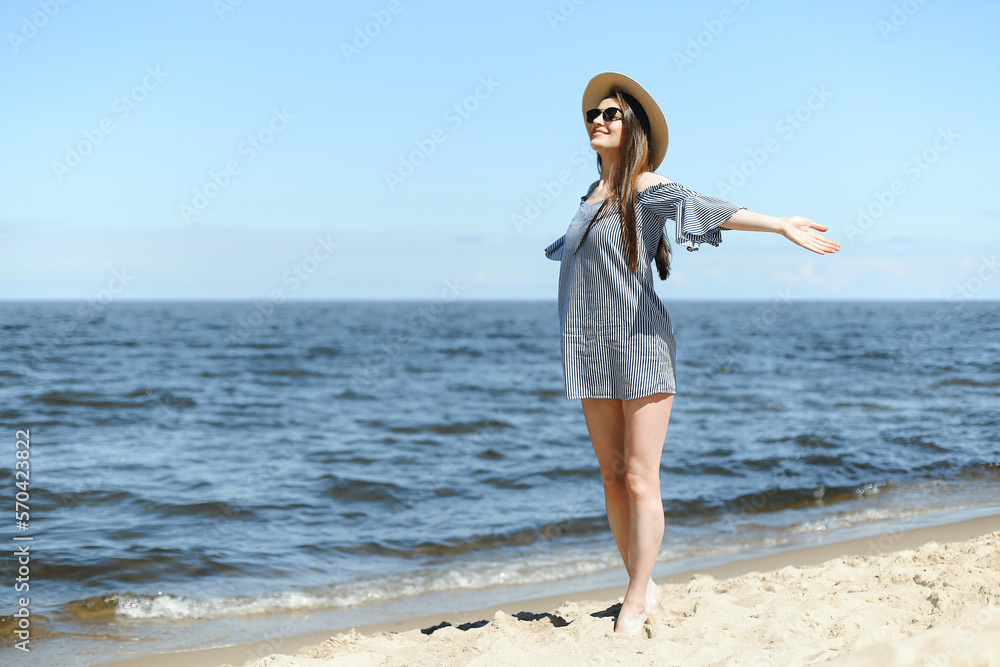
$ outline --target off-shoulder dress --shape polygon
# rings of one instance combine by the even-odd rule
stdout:
[[[700,194],[673,182],[653,185],[637,193],[636,210],[639,268],[635,274],[627,269],[618,211],[604,211],[577,252],[583,234],[602,202],[585,203],[598,184],[595,180],[581,200],[581,204],[566,233],[543,250],[547,258],[561,262],[558,295],[565,397],[569,399],[590,398],[636,399],[656,393],[676,393],[676,344],[669,315],[654,289],[654,258],[668,219],[675,221],[674,235],[677,243],[694,252],[702,242],[718,246],[722,239],[720,225],[742,207],[721,199]]]

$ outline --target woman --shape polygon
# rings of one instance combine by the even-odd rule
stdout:
[[[586,423],[602,474],[608,520],[630,580],[615,626],[615,632],[636,636],[659,602],[659,590],[650,578],[664,534],[664,516],[659,481],[660,462],[675,392],[675,343],[669,316],[654,290],[651,263],[655,260],[660,279],[669,277],[670,249],[664,233],[667,219],[675,221],[675,240],[694,252],[701,243],[721,244],[721,229],[774,232],[819,255],[839,250],[839,244],[814,232],[828,228],[801,216],[777,217],[753,212],[724,200],[698,194],[653,172],[665,156],[668,140],[667,123],[657,103],[636,81],[620,73],[606,72],[593,77],[582,96],[585,122],[597,159],[600,179],[591,185],[566,233],[545,249],[546,256],[560,262],[559,309],[566,399],[581,399]]]

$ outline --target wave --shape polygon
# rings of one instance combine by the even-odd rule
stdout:
[[[309,347],[308,354],[308,358],[312,359],[320,357],[334,357],[339,356],[340,352],[336,349],[324,346]]]
[[[77,551],[73,556],[55,552],[47,553],[45,559],[32,564],[32,577],[37,574],[38,580],[68,582],[88,586],[103,586],[110,582],[130,584],[161,583],[203,577],[211,578],[231,576],[235,577],[257,575],[267,569],[258,563],[248,563],[245,567],[236,563],[226,554],[212,554],[196,548],[155,548],[131,547],[124,551],[116,550],[117,556],[99,555],[87,556],[85,552]]]
[[[621,564],[619,555],[603,548],[598,554],[549,557],[545,552],[533,551],[517,558],[483,562],[466,562],[447,569],[433,568],[375,578],[357,579],[309,589],[279,591],[256,595],[200,599],[179,595],[164,594],[114,593],[74,600],[60,606],[58,613],[63,621],[84,620],[111,624],[123,618],[180,621],[251,616],[285,612],[348,608],[370,603],[402,599],[430,593],[483,588],[489,586],[548,582],[603,571]]]
[[[983,382],[965,378],[952,378],[954,379],[943,380],[934,384],[933,387],[952,386],[950,385],[977,387],[1000,387],[1000,381]]]
[[[254,368],[250,371],[259,375],[286,376],[291,377],[298,377],[302,376],[311,377],[324,377],[323,373],[295,367],[290,368],[272,369],[266,369]]]
[[[373,400],[377,400],[377,397],[369,394],[357,393],[352,390],[346,390],[334,397],[343,400],[364,400],[368,401]]]
[[[949,448],[941,446],[934,442],[929,440],[925,440],[923,436],[904,437],[898,436],[885,438],[886,442],[902,445],[909,447],[917,447],[928,451],[944,453],[951,451]]]
[[[255,520],[256,514],[251,507],[222,501],[206,501],[208,502],[184,503],[147,503],[146,512],[159,514],[164,517],[181,517],[188,518],[199,517],[214,518],[222,520]]]
[[[35,641],[39,639],[44,639],[63,636],[70,634],[57,631],[53,628],[53,622],[49,617],[32,610],[30,617],[30,640]],[[20,640],[15,634],[15,630],[19,628],[19,619],[11,615],[0,615],[0,649],[11,649]],[[6,664],[15,664],[19,661],[13,660]],[[124,640],[126,638],[116,637],[115,638]]]
[[[126,395],[126,398],[143,398],[137,401],[123,401],[102,393],[81,391],[80,392],[53,390],[34,397],[36,401],[54,407],[76,407],[102,409],[133,408],[146,408],[162,403],[172,408],[189,408],[196,407],[197,403],[189,397],[175,395],[169,392],[148,393],[144,390],[136,390]]]
[[[620,558],[611,540],[574,542],[561,549],[554,540],[565,534],[587,534],[598,531],[598,524],[607,524],[604,516],[547,525],[556,529],[539,531],[520,542],[520,548],[511,549],[507,540],[502,551],[488,548],[497,545],[487,537],[484,545],[488,550],[476,558],[447,559],[448,567],[425,567],[381,577],[355,578],[323,586],[234,597],[191,598],[182,595],[118,593],[75,600],[60,606],[59,620],[85,620],[112,623],[123,618],[174,621],[251,616],[285,612],[351,608],[366,604],[412,598],[426,594],[509,585],[540,584],[622,568]],[[777,525],[744,521],[700,538],[675,540],[676,548],[665,546],[658,563],[738,552],[751,545],[763,547],[786,545],[804,536],[865,524],[902,519],[919,515],[922,511],[902,506],[896,509],[877,508],[849,509],[816,520],[800,514],[793,523]],[[418,551],[390,548],[384,545],[368,545],[382,555],[413,558],[414,553],[435,556],[440,550],[425,545]],[[371,552],[356,548],[339,552],[372,557]],[[739,540],[733,540],[732,530],[738,530]]]
[[[126,408],[142,408],[148,405],[148,401],[122,401],[112,399],[103,394],[94,392],[51,391],[35,396],[35,400],[46,405],[58,407],[81,407],[103,409]]]
[[[513,428],[513,425],[503,421],[493,420],[481,420],[473,422],[463,423],[459,422],[443,423],[435,423],[418,426],[402,426],[388,427],[389,431],[397,433],[419,433],[427,431],[441,435],[458,434],[471,434],[505,428]]]
[[[899,488],[907,488],[909,483],[881,479],[853,484],[790,487],[773,487],[720,499],[697,498],[664,499],[664,516],[672,524],[695,525],[724,518],[776,515],[786,511],[842,505],[847,508],[850,503],[883,495]],[[602,515],[573,517],[560,521],[548,522],[504,532],[479,534],[442,541],[421,540],[371,541],[353,545],[331,545],[329,549],[352,555],[365,555],[407,559],[416,556],[438,557],[459,555],[482,550],[531,544],[550,540],[554,537],[589,536],[608,532],[607,517]],[[969,466],[958,472],[950,469],[948,477],[1000,477],[1000,464],[985,463]],[[504,488],[521,488],[520,483],[509,480]],[[401,522],[406,516],[405,509],[395,519]],[[485,480],[499,486],[499,480]]]
[[[59,612],[60,621],[83,621],[112,623],[122,618],[133,619],[153,619],[170,620],[205,619],[246,616],[285,611],[304,610],[345,606],[349,599],[307,593],[289,592],[258,596],[200,599],[164,594],[154,595],[126,592],[91,597],[73,601],[62,605]]]
[[[438,350],[439,353],[447,355],[467,355],[473,357],[480,357],[483,353],[476,349],[465,346],[454,348],[445,348]]]
[[[333,474],[324,474],[319,480],[329,481],[323,493],[326,497],[343,502],[357,502],[390,503],[403,501],[409,493],[409,490],[389,482],[380,482],[367,480],[343,478]]]
[[[775,443],[792,442],[797,445],[805,447],[816,448],[835,448],[840,447],[840,444],[823,438],[811,433],[807,433],[794,436],[788,436],[777,438],[769,438],[761,440],[766,443]],[[732,454],[732,450],[722,450],[726,454],[718,454],[727,456]]]

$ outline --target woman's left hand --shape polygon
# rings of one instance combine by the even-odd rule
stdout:
[[[819,254],[833,253],[840,249],[840,244],[817,233],[812,230],[827,231],[827,227],[802,216],[791,216],[783,219],[781,230],[782,235],[797,245]]]

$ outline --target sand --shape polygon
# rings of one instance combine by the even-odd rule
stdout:
[[[837,666],[1000,665],[1000,517],[996,516],[814,547],[659,580],[664,596],[655,611],[656,617],[636,639],[614,634],[614,618],[624,587],[504,606],[496,609],[431,616],[369,628],[343,630],[313,645],[280,646],[294,654],[273,654],[261,646],[230,647],[229,667],[386,667],[423,665],[518,666],[635,665],[807,665],[821,663]],[[222,654],[205,653],[202,660],[215,656],[216,661],[197,663],[219,665]],[[245,661],[235,656],[267,656]],[[619,593],[617,600],[607,595],[612,589]]]
[[[612,633],[614,610],[612,601],[569,602],[545,614],[509,614],[499,610],[485,626],[464,630],[451,626],[426,634],[419,630],[365,636],[353,630],[288,656],[272,656],[246,663],[247,667],[315,667],[334,664],[345,667],[424,665],[466,665],[473,667],[500,665],[725,665],[816,664],[836,658],[835,665],[1000,665],[1000,531],[967,542],[927,544],[920,548],[875,556],[839,557],[817,566],[784,568],[722,580],[706,575],[694,575],[688,583],[665,585],[656,623],[647,625],[642,637],[630,640]]]

